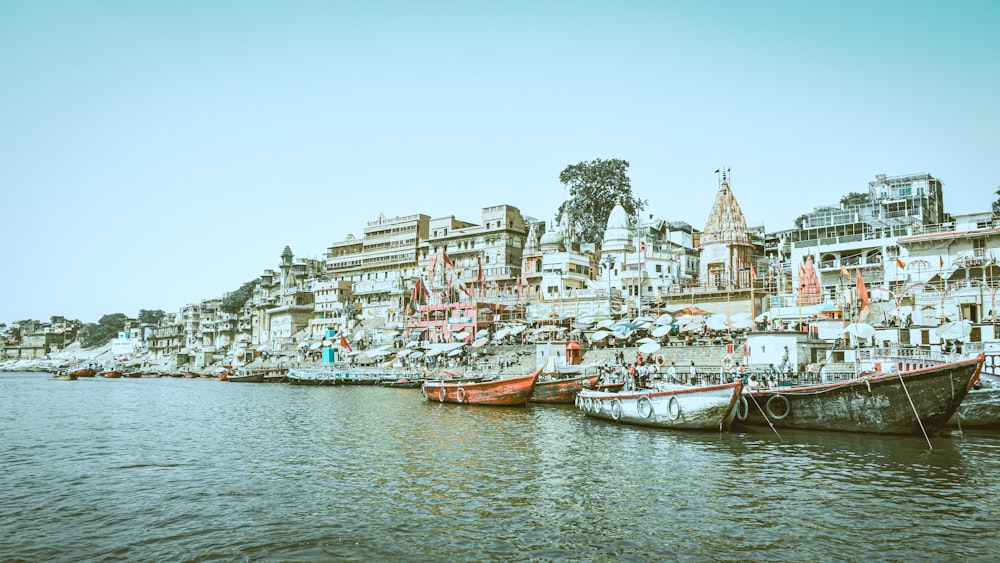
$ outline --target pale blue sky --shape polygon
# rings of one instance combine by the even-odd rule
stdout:
[[[702,228],[713,200],[718,166],[732,167],[732,187],[750,224],[776,230],[790,227],[795,216],[864,188],[876,176],[927,172],[944,181],[946,210],[954,214],[988,209],[1000,184],[998,134],[999,2],[595,2],[305,2],[130,2],[0,0],[0,221],[5,235],[0,291],[0,322],[62,315],[90,322],[115,311],[135,316],[141,308],[170,310],[235,289],[275,264],[285,244],[298,256],[321,257],[328,246],[377,217],[422,213],[479,222],[481,207],[507,202],[533,217],[550,219],[567,195],[557,176],[567,165],[598,158],[628,159],[634,194],[650,201],[650,212]]]

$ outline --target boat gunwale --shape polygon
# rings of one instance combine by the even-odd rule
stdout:
[[[746,393],[754,395],[781,395],[809,394],[819,391],[825,392],[840,388],[853,386],[865,382],[881,382],[888,379],[896,379],[901,376],[905,378],[929,371],[938,371],[944,369],[952,369],[974,363],[978,363],[976,374],[971,380],[970,385],[977,379],[985,358],[985,354],[979,354],[977,357],[933,366],[929,366],[907,371],[888,373],[873,372],[868,375],[861,375],[852,379],[823,384],[789,387],[751,389],[745,388]]]

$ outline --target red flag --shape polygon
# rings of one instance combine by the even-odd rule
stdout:
[[[939,255],[940,267],[941,268],[943,268],[944,264],[944,259],[942,255]]]
[[[860,269],[856,269],[856,289],[858,296],[861,301],[861,307],[857,321],[858,323],[863,322],[865,318],[866,318],[870,308],[870,303],[866,286],[861,274]]]
[[[755,279],[757,276],[756,277],[756,272],[753,264],[751,264],[750,267],[750,273],[751,279]]]
[[[352,347],[349,344],[347,340],[344,335],[340,335],[340,342],[341,346],[345,348],[349,351],[353,351]]]
[[[448,266],[453,268],[454,266],[453,262],[452,261],[447,254],[446,248],[442,247],[442,258],[444,263]]]
[[[905,269],[906,265],[901,259],[897,257],[896,260],[896,264],[898,269]]]

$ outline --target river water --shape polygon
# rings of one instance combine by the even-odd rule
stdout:
[[[137,379],[56,381],[46,374],[0,373],[0,560],[291,561],[344,560],[378,561],[499,560],[569,561],[732,560],[992,560],[999,552],[1000,433],[967,433],[963,438],[934,438],[930,450],[923,438],[783,431],[683,433],[617,425],[587,418],[571,406],[514,408],[471,407],[426,402],[418,390],[229,383],[205,379]]]

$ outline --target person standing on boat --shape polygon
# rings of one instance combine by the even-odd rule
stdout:
[[[669,382],[673,383],[677,383],[677,374],[675,362],[672,361],[667,373]]]
[[[689,375],[687,383],[690,383],[696,380],[696,369],[695,362],[691,360],[691,364],[689,370]]]

